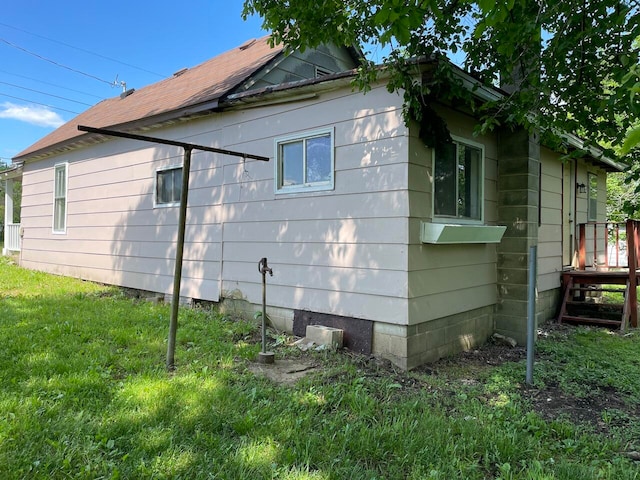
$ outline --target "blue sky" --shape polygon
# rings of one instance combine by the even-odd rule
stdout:
[[[264,35],[259,17],[243,21],[241,17],[242,0],[166,0],[118,2],[101,0],[22,0],[4,2],[0,19],[0,162],[9,163],[11,158],[45,135],[102,99],[117,96],[123,90],[119,83],[125,81],[127,88],[140,88],[169,76],[181,68],[194,66],[242,43],[246,40]],[[118,86],[109,85],[117,80]]]

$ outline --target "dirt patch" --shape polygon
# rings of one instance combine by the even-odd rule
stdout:
[[[438,390],[441,395],[451,394],[454,398],[460,388],[480,384],[483,371],[510,362],[523,362],[526,358],[526,348],[520,346],[512,347],[491,341],[480,348],[462,353],[418,368],[410,372],[402,371],[386,360],[370,355],[364,355],[345,350],[340,353],[355,364],[363,378],[383,377],[392,384],[394,395],[404,395],[420,390]],[[593,387],[588,397],[578,397],[564,392],[560,385],[548,383],[543,389],[526,386],[524,378],[518,390],[522,398],[532,409],[547,421],[565,419],[575,424],[588,426],[596,433],[611,435],[619,429],[625,429],[632,425],[640,423],[640,407],[628,405],[621,394],[613,388]],[[254,374],[263,376],[281,384],[292,385],[309,373],[319,372],[325,367],[322,361],[304,354],[300,358],[280,359],[273,365],[250,363],[249,368]],[[570,326],[551,324],[540,331],[540,336],[553,336],[559,340],[571,334],[574,329]],[[323,375],[319,381],[330,382],[351,381],[345,372],[338,371],[331,375]],[[435,387],[425,380],[424,375],[446,377],[446,387]]]
[[[278,359],[272,364],[249,363],[248,369],[258,376],[262,376],[280,384],[292,385],[308,374],[312,372],[316,371],[320,368],[319,364],[307,359]]]
[[[534,411],[547,421],[565,419],[575,424],[588,424],[596,433],[608,434],[617,427],[622,427],[634,417],[640,416],[638,409],[631,408],[621,400],[620,395],[614,388],[604,389],[594,389],[594,393],[585,398],[581,398],[565,394],[558,385],[549,384],[543,390],[522,388],[522,397],[529,401]]]

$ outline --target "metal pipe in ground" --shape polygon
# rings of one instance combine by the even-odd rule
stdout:
[[[534,349],[535,332],[535,324],[536,300],[535,296],[536,290],[537,268],[537,246],[531,246],[529,253],[529,266],[528,289],[528,304],[527,327],[527,351],[526,374],[526,382],[529,386],[533,384]]]
[[[258,360],[260,363],[269,364],[274,363],[274,353],[266,351],[266,274],[268,273],[273,277],[273,270],[267,265],[267,258],[263,258],[259,261],[258,270],[262,276],[262,312],[261,316],[262,336],[262,349],[258,356]]]

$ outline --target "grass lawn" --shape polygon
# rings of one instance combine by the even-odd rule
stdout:
[[[206,310],[181,310],[176,356],[177,370],[169,375],[164,368],[169,307],[129,298],[118,289],[24,270],[0,258],[0,479],[140,478],[229,479],[549,479],[640,479],[640,464],[629,457],[640,448],[640,335],[633,331],[625,336],[592,329],[553,330],[539,340],[535,388],[523,388],[524,361],[501,361],[495,349],[469,354],[409,373],[397,372],[386,363],[344,352],[299,352],[277,335],[276,358],[292,357],[322,365],[293,385],[278,384],[256,375],[247,367],[260,348],[254,341],[257,331],[252,323],[231,321]]]

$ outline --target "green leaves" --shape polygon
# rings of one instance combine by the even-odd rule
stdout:
[[[640,10],[627,0],[567,0],[552,2],[538,2],[531,0],[411,0],[319,0],[315,2],[304,0],[245,0],[243,15],[258,14],[262,16],[265,29],[273,31],[275,42],[283,42],[292,49],[316,46],[324,42],[368,44],[374,50],[389,52],[382,61],[390,75],[389,89],[405,93],[405,113],[428,92],[444,96],[438,100],[447,100],[459,95],[468,99],[468,95],[450,84],[452,78],[438,70],[425,82],[425,90],[413,88],[416,70],[403,65],[409,57],[443,56],[458,52],[455,58],[464,58],[464,67],[479,77],[487,86],[496,87],[506,79],[517,87],[516,91],[504,99],[483,105],[483,130],[488,131],[498,124],[524,121],[527,127],[549,132],[579,129],[581,135],[594,144],[622,146],[628,129],[636,126],[640,112],[640,80],[637,75],[638,51],[634,39],[640,35]],[[378,76],[367,68],[367,74],[358,78],[357,85],[365,91]],[[607,155],[616,156],[610,148]]]
[[[637,126],[630,129],[629,130],[621,148],[621,154],[625,155],[632,151],[631,150],[640,145],[640,125]]]

